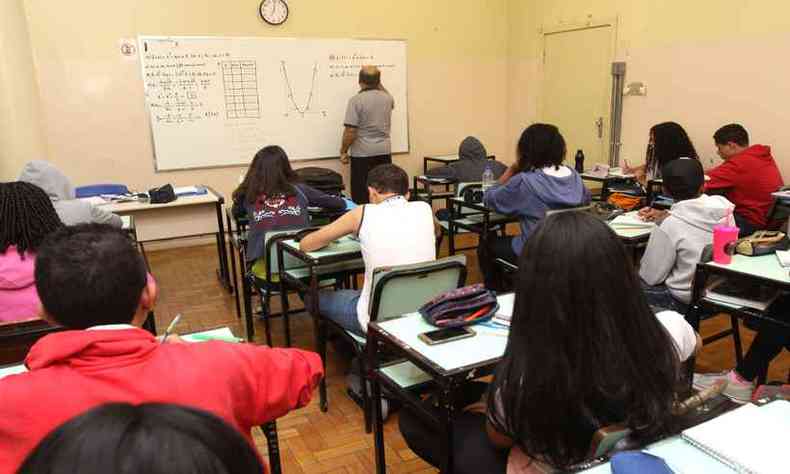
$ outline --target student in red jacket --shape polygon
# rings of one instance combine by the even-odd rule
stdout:
[[[179,343],[177,337],[163,344],[141,327],[149,310],[153,308],[157,293],[156,282],[148,278],[144,261],[122,232],[105,225],[88,224],[62,229],[52,234],[39,249],[35,271],[36,285],[46,319],[71,329],[43,337],[32,347],[25,361],[29,372],[0,379],[0,474],[13,473],[31,449],[53,429],[67,420],[92,408],[110,402],[138,404],[151,402],[180,404],[214,413],[241,432],[251,444],[250,429],[284,415],[291,410],[307,404],[322,374],[322,363],[317,354],[294,349],[279,349],[227,342]]]
[[[713,136],[719,155],[725,162],[707,172],[710,179],[706,184],[706,190],[726,190],[726,197],[735,204],[734,216],[741,236],[749,235],[756,230],[767,228],[767,215],[773,202],[771,194],[779,189],[783,184],[782,176],[772,156],[770,147],[762,145],[750,145],[747,131],[740,124],[728,124],[717,130]]]

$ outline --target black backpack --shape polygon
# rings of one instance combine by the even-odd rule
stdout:
[[[330,169],[319,167],[305,167],[295,170],[301,181],[307,185],[331,195],[340,195],[344,187],[342,175]]]

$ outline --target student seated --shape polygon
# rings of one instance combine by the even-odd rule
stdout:
[[[459,146],[458,155],[458,161],[442,166],[430,169],[425,173],[427,177],[436,178],[446,178],[460,183],[475,182],[481,182],[483,172],[489,166],[497,180],[508,168],[502,163],[495,160],[489,160],[486,149],[480,141],[475,137],[469,136],[464,139]]]
[[[317,354],[294,349],[276,349],[248,344],[222,342],[178,343],[178,338],[170,338],[165,345],[141,327],[155,303],[158,289],[154,280],[148,278],[145,262],[123,232],[106,225],[85,224],[58,230],[39,248],[35,267],[36,285],[43,308],[43,318],[70,330],[47,335],[34,344],[25,360],[28,372],[3,378],[0,382],[0,458],[0,473],[13,472],[31,449],[51,430],[76,415],[107,402],[143,403],[152,402],[183,404],[211,412],[237,429],[252,444],[250,429],[279,417],[308,403],[322,374],[322,363]]]
[[[645,164],[633,167],[629,166],[625,160],[624,172],[634,175],[643,184],[650,180],[662,178],[662,168],[670,162],[680,158],[699,159],[694,146],[684,128],[676,122],[665,122],[654,125],[649,132],[649,140],[645,160]]]
[[[335,322],[345,329],[364,337],[370,317],[368,311],[372,288],[372,273],[375,268],[432,261],[436,259],[435,240],[435,223],[430,205],[421,201],[408,202],[408,177],[405,171],[396,165],[384,164],[376,167],[369,173],[367,179],[370,203],[353,209],[334,222],[304,237],[300,243],[300,249],[307,252],[317,250],[346,235],[356,234],[359,239],[365,267],[363,290],[324,291],[320,293],[319,308],[321,315]]]
[[[484,410],[474,405],[456,415],[454,423],[454,467],[456,473],[514,473],[520,458],[527,457],[560,470],[585,459],[595,430],[620,423],[633,430],[632,438],[645,443],[669,431],[673,420],[672,410],[681,361],[688,359],[701,342],[682,315],[669,311],[654,315],[640,290],[639,281],[625,247],[606,223],[586,213],[568,212],[546,217],[527,241],[520,257],[513,315],[505,354],[490,384]],[[409,447],[428,462],[438,467],[443,457],[440,431],[406,407],[400,412],[400,428]]]
[[[725,162],[707,172],[710,179],[706,184],[706,190],[724,190],[728,199],[735,204],[735,221],[740,230],[740,237],[751,235],[754,231],[767,228],[768,213],[774,201],[771,193],[778,191],[783,184],[782,176],[772,156],[770,147],[762,145],[750,145],[747,131],[740,124],[728,124],[715,131],[714,140],[719,155]]]
[[[62,424],[44,438],[24,462],[18,474],[55,474],[67,472],[85,474],[134,473],[159,474],[260,474],[265,471],[257,453],[237,431],[219,418],[207,412],[184,406],[155,403],[137,405],[114,403],[96,407]]]
[[[690,302],[692,286],[696,267],[704,248],[713,243],[713,228],[717,225],[733,225],[732,214],[735,206],[722,196],[708,196],[702,193],[704,186],[704,171],[699,161],[683,159],[672,161],[664,166],[662,172],[664,189],[674,201],[669,213],[652,231],[640,267],[639,274],[645,286],[645,291],[649,305],[664,309],[670,309],[685,313]]]
[[[23,320],[40,316],[40,303],[34,280],[34,264],[37,251],[43,240],[62,225],[50,199],[42,189],[32,184],[21,182],[0,183],[0,322]]]
[[[305,184],[299,182],[299,176],[292,170],[287,154],[280,146],[267,146],[257,152],[243,181],[233,193],[233,203],[234,214],[238,216],[246,215],[249,219],[249,227],[246,260],[252,263],[252,273],[262,279],[267,280],[265,260],[265,232],[305,228],[310,222],[308,207],[319,207],[331,210],[344,210],[347,205],[343,198],[328,195]]]
[[[108,224],[118,228],[122,228],[122,221],[119,216],[88,202],[76,199],[75,190],[69,179],[58,169],[47,161],[35,160],[27,163],[20,174],[19,181],[31,183],[43,189],[51,199],[61,221],[66,225],[73,225],[83,223],[93,223]]]
[[[497,237],[491,234],[478,248],[479,263],[486,287],[498,291],[505,287],[502,272],[496,262],[497,257],[514,264],[531,232],[544,217],[548,210],[574,207],[590,203],[590,193],[584,186],[578,173],[572,168],[562,165],[566,152],[565,141],[556,126],[545,124],[533,124],[524,130],[518,143],[517,160],[499,179],[499,183],[484,193],[484,204],[499,213],[520,216],[521,234],[516,236]]]
[[[761,321],[757,334],[742,361],[735,369],[719,373],[703,374],[694,374],[693,386],[700,390],[704,389],[716,383],[720,380],[726,380],[727,384],[723,394],[734,401],[740,403],[745,403],[749,402],[754,391],[756,378],[761,374],[766,374],[771,361],[778,357],[783,348],[790,351],[790,330],[786,325],[790,324],[790,297],[782,296],[772,305],[769,315],[773,318],[784,322],[785,326],[767,321]]]

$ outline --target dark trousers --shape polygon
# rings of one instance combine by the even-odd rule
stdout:
[[[509,450],[500,450],[489,441],[486,430],[486,416],[479,413],[460,412],[463,407],[477,401],[487,388],[485,383],[473,382],[459,390],[465,400],[454,400],[453,404],[457,412],[453,419],[453,440],[454,472],[458,474],[499,473],[505,474]],[[444,434],[432,424],[424,419],[415,411],[406,405],[399,414],[399,424],[401,432],[409,448],[427,462],[436,467],[440,467],[445,457],[442,444]],[[429,410],[436,410],[436,417],[440,415],[437,408],[427,405]]]
[[[374,168],[379,165],[392,163],[391,154],[383,155],[363,157],[350,157],[351,173],[351,196],[353,201],[358,204],[364,204],[369,203],[369,198],[367,182],[368,173]]]
[[[517,265],[518,257],[512,249],[512,236],[499,237],[492,233],[486,239],[482,239],[477,251],[479,264],[483,277],[484,283],[486,288],[496,291],[504,291],[509,289],[509,283],[504,272],[501,267],[496,261],[497,257]]]
[[[739,229],[739,238],[747,237],[759,229],[753,224],[737,212],[733,214],[736,225]]]
[[[738,366],[736,370],[744,379],[752,381],[760,374],[766,372],[771,361],[780,354],[783,348],[790,350],[790,328],[762,320],[758,332],[742,362]],[[786,322],[790,322],[790,306],[787,299],[783,301],[777,301],[771,311],[771,317]]]
[[[671,293],[666,285],[662,284],[654,286],[647,285],[644,281],[641,281],[642,289],[648,303],[655,313],[666,310],[671,310],[679,313],[685,315],[688,310],[688,304],[676,299]]]

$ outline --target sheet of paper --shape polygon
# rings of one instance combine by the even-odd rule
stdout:
[[[613,226],[626,227],[635,227],[648,228],[652,229],[656,224],[652,222],[648,222],[643,220],[638,217],[638,211],[633,211],[617,216],[609,223]]]
[[[211,340],[218,340],[228,342],[239,342],[239,338],[235,337],[232,332],[228,327],[224,327],[211,330],[198,332],[180,336],[183,339],[189,342],[203,342]]]
[[[20,364],[11,366],[0,368],[0,379],[1,379],[7,376],[26,372],[27,370],[24,364]]]

